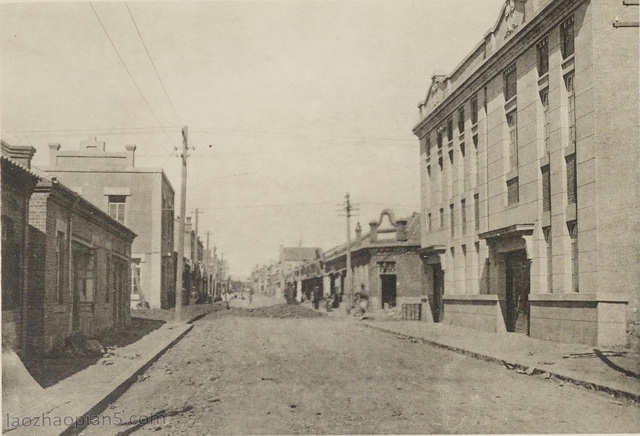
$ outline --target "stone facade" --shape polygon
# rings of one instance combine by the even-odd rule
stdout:
[[[640,225],[633,208],[637,202],[639,116],[638,111],[638,31],[616,23],[638,24],[638,7],[619,0],[507,0],[494,27],[451,74],[435,73],[426,99],[419,104],[420,119],[413,132],[419,137],[423,218],[422,248],[427,294],[436,311],[436,320],[491,331],[513,331],[544,339],[600,345],[622,345],[638,340],[633,330],[638,321],[640,269]]]
[[[132,246],[132,256],[134,263],[132,267],[133,282],[131,288],[133,292],[132,300],[140,301],[140,293],[144,294],[142,298],[153,308],[168,308],[175,288],[174,229],[174,191],[163,170],[159,168],[139,168],[135,166],[135,145],[127,145],[125,152],[111,152],[105,150],[105,143],[91,138],[81,144],[80,150],[70,151],[60,151],[60,144],[50,144],[50,166],[44,169],[51,176],[55,176],[62,182],[105,211],[119,219],[138,235]]]

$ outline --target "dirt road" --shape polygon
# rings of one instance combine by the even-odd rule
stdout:
[[[253,434],[508,433],[623,433],[640,431],[640,407],[586,389],[509,371],[499,366],[367,328],[352,320],[322,317],[306,318],[309,311],[298,306],[281,311],[277,307],[251,310],[237,308],[212,314],[200,320],[186,337],[157,361],[135,385],[95,420],[105,425],[88,427],[82,434],[91,435],[126,434]]]

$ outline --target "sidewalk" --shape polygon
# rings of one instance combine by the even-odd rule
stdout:
[[[8,432],[11,436],[77,434],[84,425],[87,417],[96,416],[110,403],[126,391],[149,366],[191,330],[193,321],[214,310],[214,305],[200,305],[183,312],[184,323],[168,323],[145,336],[137,342],[118,349],[114,356],[100,359],[97,363],[50,387],[43,390],[43,394],[30,398],[23,398],[21,402],[24,406],[16,410],[3,409],[3,433]],[[16,418],[21,421],[21,426],[13,429]]]
[[[398,335],[403,338],[409,338],[485,360],[502,364],[507,368],[528,375],[541,375],[545,378],[555,378],[562,382],[569,382],[579,385],[636,401],[640,401],[640,355],[627,350],[602,350],[579,344],[566,344],[534,339],[521,334],[511,333],[490,333],[451,325],[410,321],[386,321],[362,320],[361,324]]]

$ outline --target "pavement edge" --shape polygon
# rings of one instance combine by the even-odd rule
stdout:
[[[566,382],[592,390],[602,392],[621,398],[636,402],[640,402],[640,394],[626,391],[601,384],[580,379],[555,372],[530,366],[515,362],[510,362],[493,356],[482,354],[420,337],[397,332],[380,326],[365,322],[361,323],[367,327],[398,336],[407,339],[413,339],[429,345],[451,351],[481,360],[502,365],[508,369],[513,370],[532,371],[530,375],[541,375],[546,373],[560,381]]]
[[[192,319],[185,330],[168,344],[156,353],[145,363],[139,367],[129,376],[112,389],[112,391],[78,418],[82,418],[86,416],[93,416],[97,415],[106,409],[108,405],[120,396],[136,382],[137,376],[144,372],[168,350],[180,341],[193,327],[193,323],[196,319]],[[77,435],[83,431],[86,427],[87,423],[83,422],[84,425],[78,425],[77,419],[73,424],[60,433],[60,436],[64,436]]]

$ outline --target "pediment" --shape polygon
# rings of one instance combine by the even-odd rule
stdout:
[[[494,33],[496,40],[501,45],[504,40],[509,38],[522,27],[525,21],[525,6],[526,0],[506,0],[496,23],[492,31]]]

